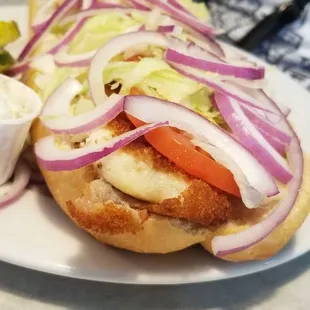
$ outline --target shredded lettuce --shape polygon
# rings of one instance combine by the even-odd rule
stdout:
[[[136,87],[147,95],[182,104],[207,118],[213,122],[219,124],[223,122],[218,112],[210,100],[210,96],[208,88],[192,80],[181,75],[167,64],[163,59],[163,50],[157,47],[149,46],[145,46],[141,53],[141,47],[135,47],[116,57],[110,62],[103,72],[105,83],[111,85],[111,89],[114,89],[121,85],[120,93],[126,95],[130,92],[131,88]],[[85,53],[100,47],[112,38],[117,36],[134,26],[148,22],[149,14],[145,13],[134,12],[130,15],[120,12],[111,12],[107,14],[100,14],[89,19],[69,46],[69,53],[74,54]],[[78,79],[83,85],[83,90],[72,103],[71,112],[75,115],[83,113],[93,108],[93,104],[90,98],[87,74],[88,76],[88,69],[82,68],[57,68],[54,72],[38,78],[38,85],[41,90],[41,96],[44,101],[67,77],[73,77]],[[204,20],[208,20],[208,12],[203,4],[194,4],[189,0],[181,0],[181,3],[200,19]],[[132,55],[142,55],[140,61],[124,61]],[[55,29],[53,35],[53,39],[56,39],[64,29]],[[135,51],[139,48],[139,52]]]
[[[75,38],[71,43],[69,49],[69,53],[74,54],[80,54],[85,53],[100,47],[114,37],[120,34],[125,32],[129,28],[138,24],[138,22],[131,17],[121,12],[116,12],[114,13],[102,14],[93,17],[88,20]]]
[[[210,94],[211,96],[210,90],[206,87],[202,87],[201,89],[185,98],[181,101],[181,105],[182,104],[193,110],[206,118],[212,122],[220,125],[225,123],[220,113],[213,104],[210,99]]]
[[[210,94],[208,88],[181,75],[169,66],[164,60],[156,58],[150,58],[146,57],[137,62],[111,62],[106,68],[104,72],[104,78],[107,83],[114,83],[122,85],[120,93],[126,95],[130,92],[131,88],[136,87],[149,96],[155,97],[174,102],[184,105],[207,118],[214,123],[221,124],[223,121],[219,113],[213,105],[210,99]]]

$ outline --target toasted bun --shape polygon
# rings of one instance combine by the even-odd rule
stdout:
[[[204,248],[212,253],[211,241],[214,236],[229,234],[241,231],[250,226],[260,221],[274,206],[253,210],[249,210],[239,203],[235,202],[233,215],[226,223],[208,230],[192,224],[186,221],[155,215],[145,208],[137,209],[130,198],[113,187],[98,176],[94,167],[89,166],[78,170],[54,173],[41,169],[42,173],[53,196],[64,212],[80,227],[102,242],[117,247],[143,253],[166,253],[180,250],[195,244],[201,243]],[[234,261],[243,261],[265,259],[279,252],[291,239],[298,228],[306,218],[310,209],[310,160],[305,158],[305,164],[302,188],[295,206],[285,221],[264,240],[248,249],[235,254],[224,257],[223,259]],[[31,133],[34,144],[39,139],[50,134],[38,119],[33,125]],[[34,79],[35,71],[29,71],[25,76],[24,81],[31,87],[35,89]],[[30,0],[31,19],[35,14],[37,6],[36,0]],[[184,194],[176,199],[176,205],[184,203]]]

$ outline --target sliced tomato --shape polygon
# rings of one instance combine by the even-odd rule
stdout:
[[[195,147],[183,133],[172,128],[166,127],[159,128],[145,135],[146,140],[158,151],[177,165],[189,174],[195,177],[199,178],[216,187],[226,192],[234,195],[240,198],[240,192],[238,187],[231,172],[222,165],[213,160],[208,154],[199,148]],[[144,122],[132,116],[127,114],[130,121],[137,127],[144,125]],[[131,95],[140,95],[143,93],[138,89],[134,87],[131,91]]]

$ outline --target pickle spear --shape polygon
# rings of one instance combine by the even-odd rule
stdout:
[[[10,43],[14,42],[16,40],[20,37],[20,32],[17,23],[13,21],[0,21],[0,73],[2,73],[7,70],[17,62],[15,60],[7,50],[5,50],[5,46]]]
[[[3,47],[10,43],[14,42],[16,40],[20,37],[20,32],[17,23],[13,21],[5,22],[7,21],[0,21],[0,47]]]

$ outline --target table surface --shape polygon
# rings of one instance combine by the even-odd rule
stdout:
[[[310,296],[309,292],[310,278],[310,253],[291,262],[263,273],[236,279],[196,285],[156,287],[152,286],[147,287],[105,284],[65,278],[37,272],[6,264],[0,262],[0,310],[13,310],[18,309],[31,310],[77,309],[82,310],[109,309],[146,310],[191,310],[214,309],[242,310],[246,309],[263,310],[275,309],[280,310],[310,310]],[[4,11],[6,5],[16,5],[15,14],[20,9],[19,5],[26,2],[22,0],[0,0],[0,10]],[[26,30],[26,24],[22,30]]]

